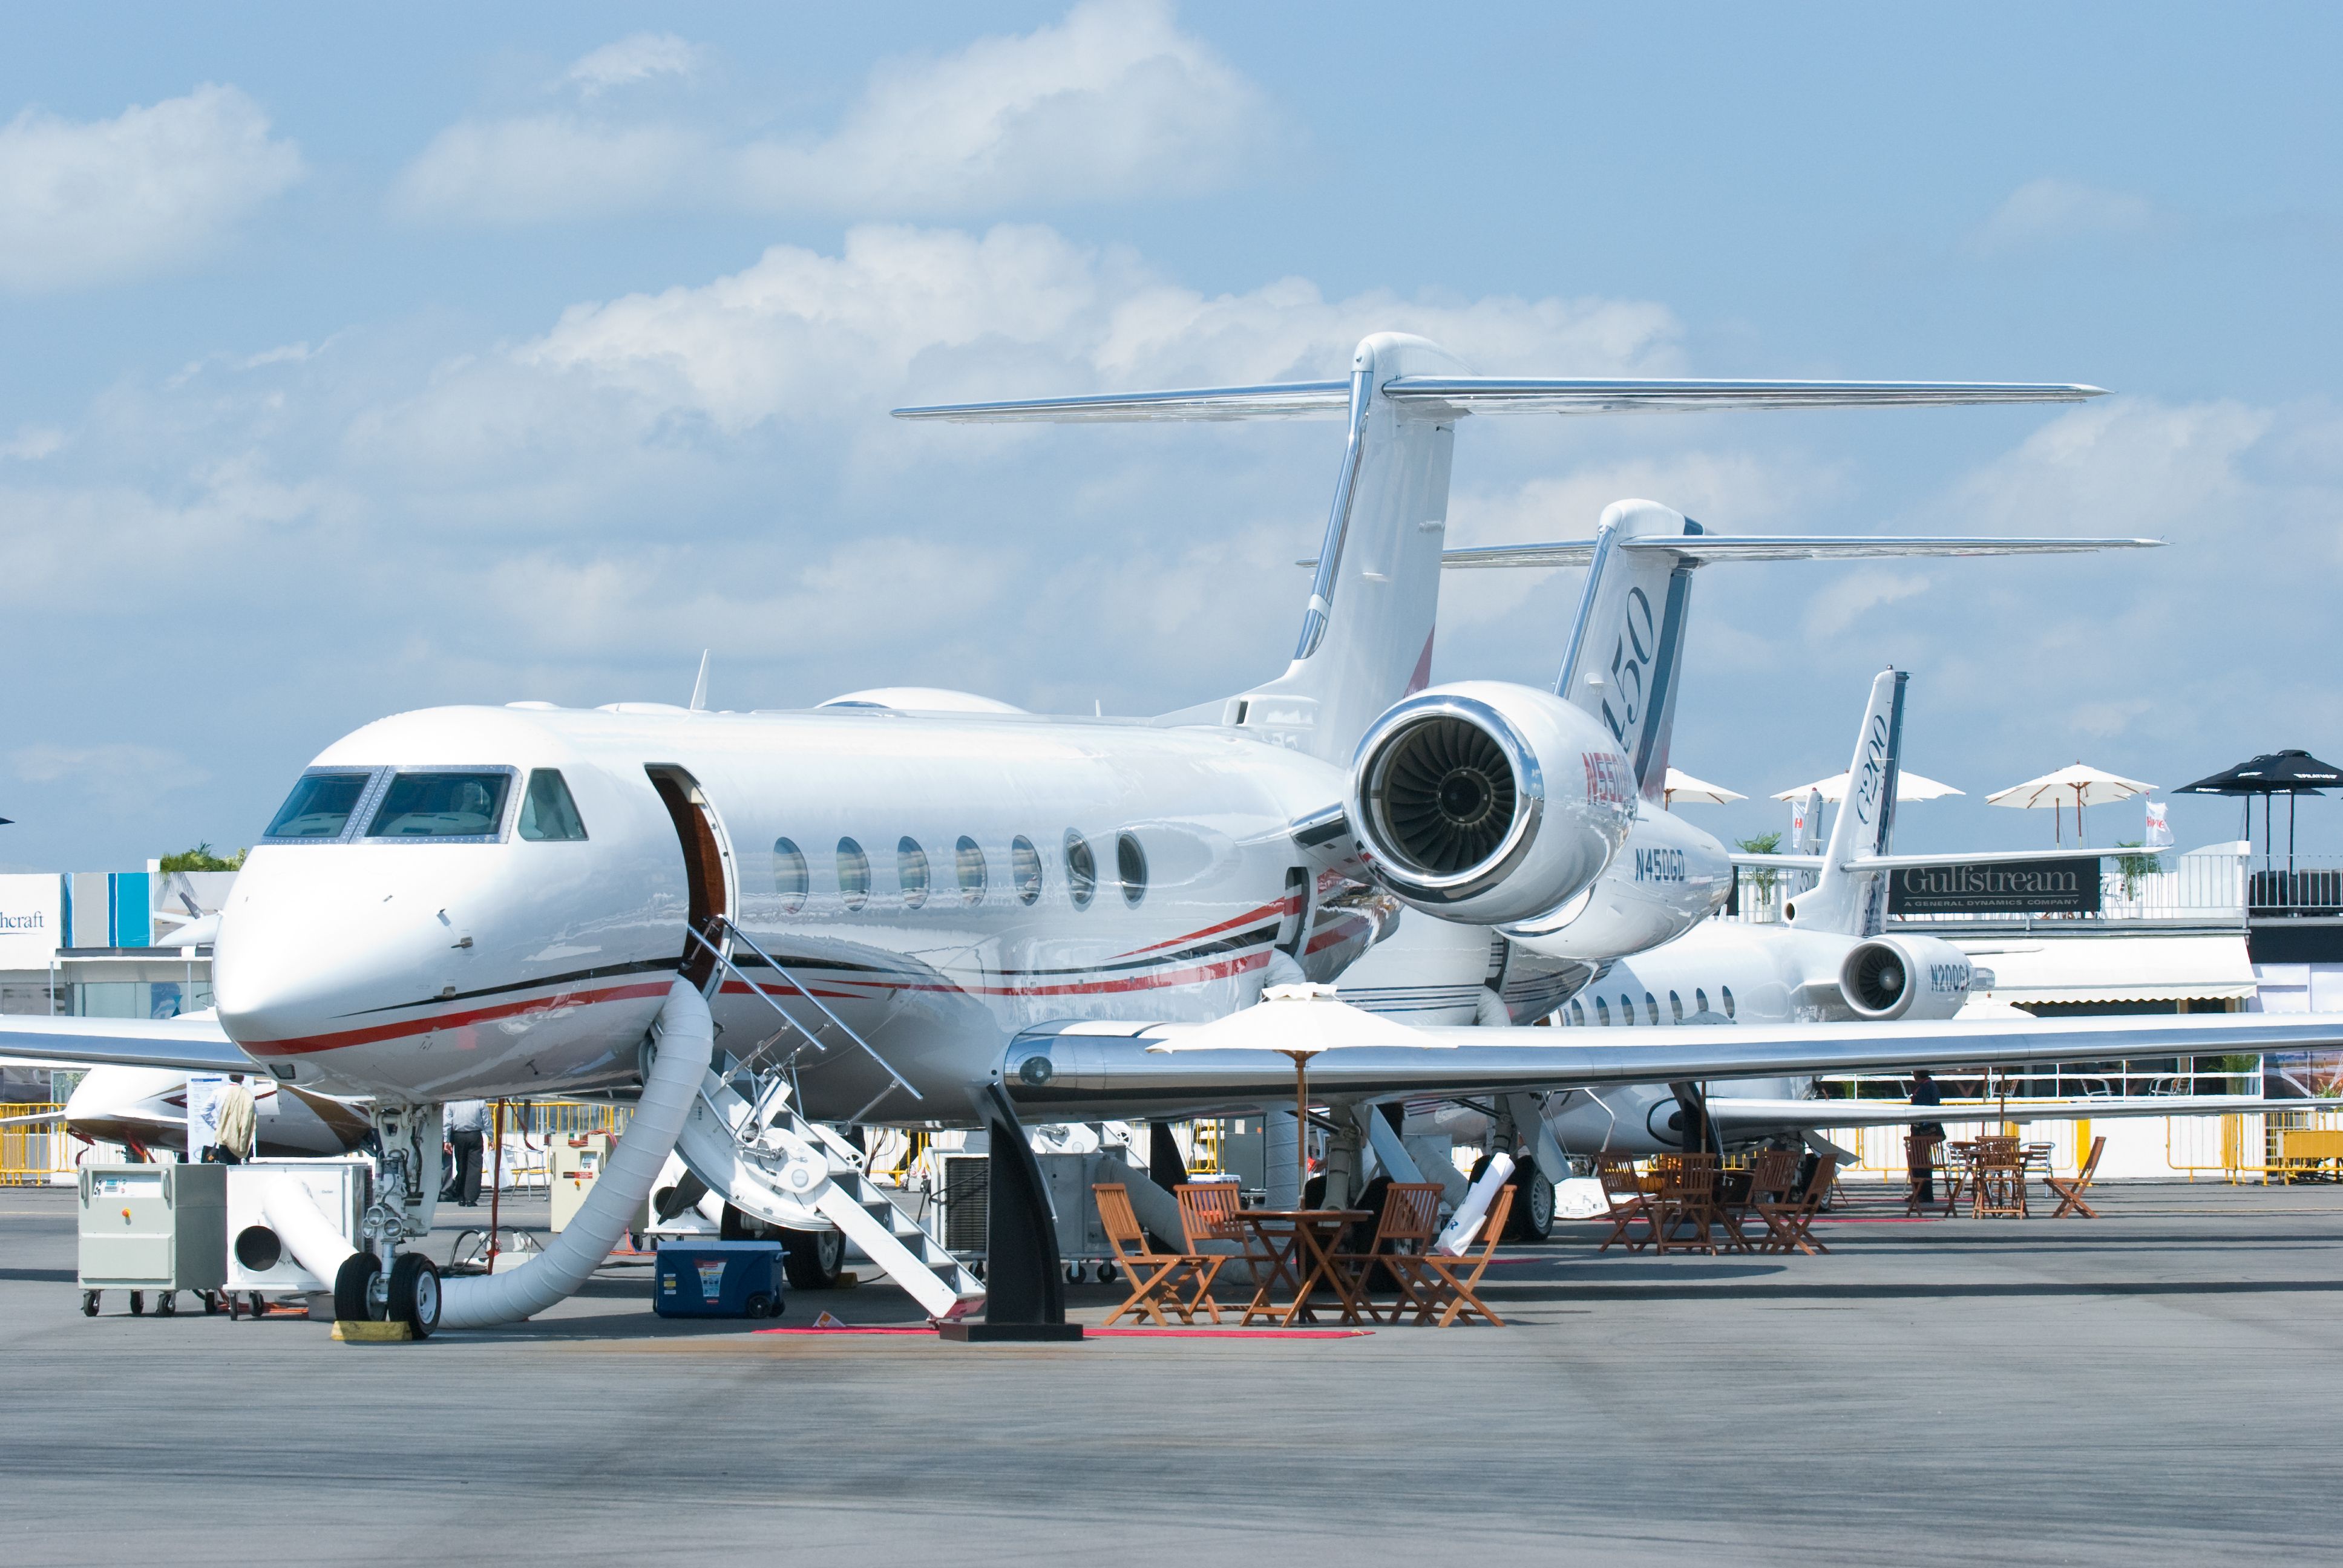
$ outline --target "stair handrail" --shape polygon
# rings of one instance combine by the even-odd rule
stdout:
[[[717,915],[710,920],[761,960],[882,1069],[896,1086],[909,1093],[914,1101],[923,1101],[924,1097],[879,1052],[858,1032],[841,1020],[785,967],[769,954],[726,916]],[[786,1011],[712,943],[688,926],[687,930],[747,984],[786,1017]],[[799,1024],[799,1030],[811,1040],[816,1038]]]
[[[722,949],[711,942],[697,929],[688,926],[686,934],[704,947],[721,967],[729,970],[771,1008],[789,1029],[794,1030],[819,1051],[827,1053],[829,1046],[788,1012],[776,999],[739,967]],[[791,1067],[805,1046],[801,1044],[791,1049],[776,1065],[777,1069]],[[762,1076],[751,1058],[742,1062],[754,1076]],[[761,1092],[758,1100],[760,1105],[766,1097]]]

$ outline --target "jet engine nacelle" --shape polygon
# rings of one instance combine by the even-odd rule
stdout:
[[[1403,901],[1428,914],[1465,924],[1501,925],[1552,911],[1589,886],[1619,849],[1632,819],[1634,787],[1628,765],[1597,719],[1548,692],[1509,683],[1473,681],[1427,689],[1397,703],[1369,728],[1355,754],[1347,803],[1348,818],[1379,881]]]
[[[1900,934],[1866,939],[1851,948],[1839,967],[1838,984],[1845,1004],[1855,1017],[1863,1020],[1945,1019],[1954,1016],[1967,999],[1975,970],[1966,956],[1948,944],[1934,939]]]

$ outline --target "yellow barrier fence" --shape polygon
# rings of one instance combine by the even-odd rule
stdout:
[[[19,1121],[0,1127],[0,1186],[45,1185],[53,1177],[73,1170],[72,1141],[65,1131],[62,1102],[0,1104],[0,1111],[12,1118],[53,1115],[55,1120],[45,1121]]]

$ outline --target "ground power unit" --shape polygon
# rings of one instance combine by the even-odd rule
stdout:
[[[1053,1213],[1061,1258],[1071,1274],[1086,1266],[1099,1272],[1111,1259],[1091,1188],[1095,1183],[1129,1183],[1133,1178],[1131,1169],[1119,1151],[1037,1153],[1036,1157]],[[987,1250],[990,1155],[956,1153],[942,1157],[943,1189],[937,1200],[942,1213],[942,1239],[947,1248],[962,1258],[981,1257]]]
[[[85,1165],[78,1171],[77,1272],[85,1314],[96,1315],[103,1291],[126,1290],[132,1312],[143,1312],[147,1293],[156,1294],[158,1311],[166,1315],[175,1311],[176,1292],[217,1292],[226,1283],[226,1166],[169,1162]]]

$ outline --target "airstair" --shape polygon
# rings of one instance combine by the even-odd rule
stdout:
[[[885,1069],[894,1087],[919,1098],[916,1091],[866,1042],[751,940],[719,917],[716,922],[728,940],[719,945],[695,931],[692,936],[719,960],[709,989],[728,971],[768,1003],[798,1041],[779,1055],[768,1050],[726,1074],[706,1073],[674,1151],[694,1175],[743,1212],[780,1227],[801,1230],[833,1225],[936,1319],[955,1319],[981,1304],[985,1291],[973,1273],[868,1174],[862,1151],[831,1128],[804,1117],[796,1106],[793,1069],[800,1053],[829,1050],[830,1044],[799,1024],[771,992],[739,969],[728,950],[735,942],[758,955],[784,983],[821,1012],[829,1024]]]

